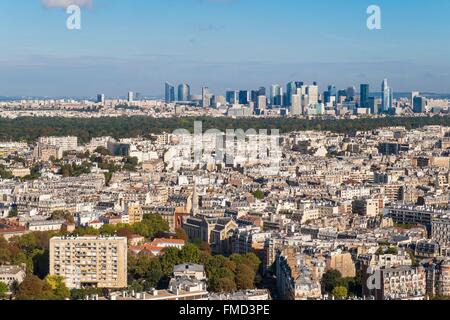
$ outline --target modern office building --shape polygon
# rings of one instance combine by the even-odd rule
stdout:
[[[369,93],[370,95],[369,88],[369,84],[361,84],[360,87],[360,104],[359,102],[360,107],[365,108],[369,108]]]
[[[295,94],[291,96],[292,100],[291,107],[291,114],[295,116],[300,115],[303,113],[302,106],[302,96],[299,94]]]
[[[69,289],[89,287],[119,289],[127,287],[127,238],[121,237],[55,237],[50,240],[50,264],[49,268],[50,274],[64,277],[66,285]]]
[[[421,96],[415,96],[413,99],[413,112],[416,113],[424,113],[426,112],[426,108],[427,102],[426,98]]]
[[[337,100],[339,101],[344,98],[347,98],[347,91],[345,90],[338,90],[337,95]]]
[[[380,111],[381,101],[379,98],[373,97],[369,97],[368,102],[368,108],[370,108],[371,114],[379,114],[381,110]]]
[[[229,104],[233,105],[238,103],[238,95],[239,95],[238,91],[227,91],[226,94],[226,102]]]
[[[240,90],[239,93],[239,104],[246,105],[249,103],[250,99],[250,92],[247,90]]]
[[[165,84],[165,102],[167,103],[171,103],[175,101],[175,87],[169,83],[167,81]]]
[[[303,86],[304,86],[304,82],[301,81],[297,81],[295,82],[296,84],[297,89]]]
[[[271,105],[274,106],[282,106],[283,104],[283,90],[281,86],[279,85],[272,85],[271,88]]]
[[[381,87],[382,95],[382,112],[386,113],[392,108],[393,104],[393,93],[391,88],[389,87],[387,79],[384,79],[382,83],[382,89]]]
[[[103,94],[98,94],[97,97],[97,103],[104,104],[105,102],[105,95]]]
[[[258,96],[267,96],[266,93],[266,88],[264,87],[260,87],[258,90]]]
[[[257,106],[258,109],[261,110],[265,110],[267,107],[267,100],[266,96],[262,95],[258,97]]]
[[[128,102],[133,102],[134,100],[134,93],[130,91],[129,93],[128,91]]]
[[[410,97],[411,104],[412,106],[414,98],[420,96],[420,92],[418,91],[412,91],[411,94],[411,99]]]
[[[319,101],[319,89],[317,85],[310,85],[306,87],[306,93],[308,96],[309,100],[309,104],[314,105],[318,103]]]
[[[334,101],[336,101],[337,91],[336,87],[333,85],[329,85],[327,89],[324,93],[323,102],[326,104],[328,104],[332,102],[334,96]]]
[[[256,103],[257,103],[259,95],[259,90],[251,90],[250,95],[250,101]]]
[[[392,155],[399,155],[400,153],[409,151],[410,147],[409,144],[401,144],[393,142],[380,142],[378,146],[378,150],[380,154],[387,156]]]
[[[186,102],[190,100],[190,86],[187,84],[183,83],[178,86],[178,101],[182,102]]]
[[[289,82],[287,85],[286,98],[285,105],[288,107],[292,106],[292,95],[296,94],[297,92],[297,87],[296,82]]]
[[[202,90],[202,107],[205,108],[209,108],[211,104],[211,95],[208,87],[203,87]]]
[[[356,91],[356,89],[353,85],[352,87],[348,87],[346,91],[347,93],[347,100],[350,101],[355,101]]]

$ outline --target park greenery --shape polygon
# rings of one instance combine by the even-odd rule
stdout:
[[[240,290],[253,289],[259,280],[258,272],[260,267],[261,261],[255,254],[251,253],[243,255],[238,254],[234,254],[229,257],[218,255],[212,256],[206,245],[200,246],[192,243],[188,243],[180,250],[176,248],[168,248],[161,257],[152,257],[145,254],[135,255],[130,253],[128,259],[128,270],[133,279],[130,285],[130,289],[137,291],[148,290],[155,288],[166,288],[175,265],[186,263],[200,264],[204,265],[208,281],[208,290],[215,292],[233,292]]]
[[[284,118],[242,118],[238,119],[228,118],[196,117],[183,118],[175,117],[162,119],[142,116],[122,117],[84,118],[82,122],[78,118],[21,117],[14,119],[0,118],[0,140],[5,141],[9,140],[35,142],[40,136],[65,136],[70,135],[78,137],[82,143],[89,142],[92,137],[109,136],[117,138],[149,137],[150,134],[159,134],[165,132],[172,132],[177,129],[186,129],[190,131],[194,131],[194,121],[201,121],[203,130],[216,129],[223,131],[230,129],[241,129],[245,130],[252,129],[279,129],[281,134],[295,131],[320,130],[351,134],[357,131],[368,131],[384,127],[404,126],[408,129],[419,128],[428,125],[435,125],[450,126],[450,117],[435,116],[405,117],[361,118],[349,120],[345,119],[330,119],[322,118],[306,119]]]

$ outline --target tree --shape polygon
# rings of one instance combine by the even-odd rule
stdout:
[[[181,228],[177,228],[175,232],[175,236],[177,239],[184,240],[186,244],[189,240],[189,238],[185,230]]]
[[[348,296],[354,296],[361,297],[362,295],[362,291],[363,289],[361,276],[353,277],[355,278],[350,277],[342,278],[339,282],[338,286],[341,286],[347,288],[348,292]]]
[[[196,264],[199,263],[200,259],[200,250],[194,245],[192,244],[188,244],[183,247],[179,253],[179,258],[182,263],[192,263]]]
[[[128,290],[136,292],[143,292],[144,290],[144,286],[139,282],[135,280],[129,285]]]
[[[106,186],[109,186],[109,184],[112,178],[113,174],[112,172],[105,172],[104,174],[105,178],[105,182]]]
[[[111,154],[109,150],[104,147],[100,146],[99,148],[98,146],[94,152],[99,154],[103,156],[110,156]]]
[[[253,192],[253,196],[257,199],[259,200],[263,200],[265,196],[264,192],[260,190],[256,190],[258,191]]]
[[[14,207],[10,210],[9,215],[9,217],[17,217],[18,215],[18,211],[16,207]]]
[[[160,259],[161,266],[163,274],[166,276],[170,276],[172,274],[174,266],[182,262],[180,259],[179,254],[180,250],[176,248],[168,248],[164,254]]]
[[[244,257],[245,259],[245,261],[243,262],[252,267],[255,272],[258,272],[259,269],[261,264],[261,260],[260,259],[256,254],[252,253],[246,253]]]
[[[250,266],[249,266],[245,264],[242,264],[237,266],[235,279],[236,283],[238,289],[243,290],[253,289],[254,287],[255,273]]]
[[[142,222],[137,223],[131,226],[131,230],[135,233],[150,239],[161,233],[170,231],[169,223],[165,220],[159,215],[154,214],[150,214],[144,218]]]
[[[17,300],[49,300],[53,298],[52,288],[50,286],[47,282],[40,279],[34,275],[29,274],[25,277],[24,281],[20,284],[17,296],[16,295]]]
[[[11,255],[10,246],[3,236],[0,236],[0,264],[7,264],[9,261],[10,263]]]
[[[7,294],[8,290],[9,290],[7,285],[5,283],[1,282],[0,283],[0,300],[6,299]]]
[[[340,286],[336,286],[332,291],[332,295],[337,298],[339,299],[343,299],[347,297],[348,295],[348,289],[346,287]]]
[[[153,288],[157,288],[160,281],[163,276],[163,274],[160,267],[159,269],[151,268],[147,273],[145,277],[144,284],[144,289],[146,290],[150,290]]]
[[[48,275],[45,279],[45,280],[49,286],[50,286],[53,291],[53,299],[58,300],[64,300],[70,298],[70,292],[68,288],[67,288],[63,277],[54,275],[52,276]]]
[[[327,293],[331,293],[335,287],[337,287],[342,277],[341,273],[337,270],[330,270],[326,272],[325,272],[323,276],[321,281],[322,291]]]
[[[198,247],[199,247],[200,251],[207,253],[209,255],[211,255],[212,251],[211,247],[208,242],[205,241],[201,241]]]
[[[233,278],[227,277],[223,278],[220,278],[218,281],[218,288],[220,292],[227,292],[225,293],[235,292],[237,289],[236,283]]]
[[[232,260],[228,260],[224,262],[223,267],[229,270],[235,274],[236,272],[237,266],[236,262],[235,262]]]
[[[14,177],[12,173],[11,172],[11,171],[4,169],[6,168],[2,165],[0,165],[0,178],[3,179],[12,179]]]
[[[210,256],[206,262],[205,265],[205,269],[208,277],[210,277],[216,274],[217,274],[218,270],[222,267],[227,260],[228,259],[222,256]]]

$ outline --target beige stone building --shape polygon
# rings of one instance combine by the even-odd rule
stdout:
[[[128,203],[126,207],[126,213],[128,216],[128,220],[130,225],[132,225],[136,223],[142,222],[144,214],[143,215],[143,210],[139,203]]]
[[[337,270],[341,273],[342,277],[356,277],[356,272],[355,263],[353,262],[352,257],[350,253],[334,253],[334,252],[326,257],[326,266],[328,270]]]
[[[55,237],[50,240],[50,275],[56,275],[64,277],[68,288],[78,288],[87,286],[116,289],[127,287],[127,239],[123,237]]]

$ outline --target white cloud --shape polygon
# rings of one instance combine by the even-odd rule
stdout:
[[[41,0],[44,6],[48,7],[49,8],[64,8],[64,9],[70,6],[71,5],[77,5],[81,7],[87,7],[92,6],[92,1],[94,0]]]

